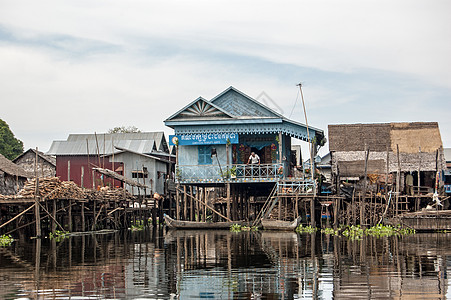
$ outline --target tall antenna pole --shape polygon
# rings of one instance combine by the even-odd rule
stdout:
[[[313,143],[310,139],[308,122],[307,120],[307,116],[305,107],[305,103],[302,90],[302,83],[300,83],[296,86],[299,86],[301,97],[303,108],[305,120],[306,125],[308,142],[312,144],[312,148],[313,148]],[[313,149],[311,149],[309,147],[310,155],[310,164],[312,181],[314,181],[314,168],[313,153]]]

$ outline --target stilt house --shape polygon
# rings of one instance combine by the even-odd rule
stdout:
[[[13,162],[18,165],[25,169],[25,170],[31,174],[34,174],[35,170],[35,166],[37,169],[37,173],[39,177],[54,177],[56,174],[56,158],[52,156],[44,154],[43,152],[35,150],[30,148],[26,151],[14,159]],[[36,162],[36,157],[37,159],[37,165]]]
[[[96,170],[107,169],[138,183],[141,187],[146,186],[146,191],[142,188],[134,188],[131,184],[126,185],[127,190],[135,195],[156,192],[163,194],[166,175],[170,173],[171,157],[164,133],[160,132],[144,132],[140,133],[89,134],[72,134],[64,141],[54,141],[47,154],[56,156],[56,175],[63,181],[70,180],[82,187],[97,188],[104,186],[124,186],[119,177],[108,177]]]
[[[175,134],[169,138],[170,145],[176,145],[177,151],[176,180],[179,184],[191,186],[206,187],[210,186],[222,187],[226,186],[238,192],[238,197],[247,199],[260,196],[268,197],[275,183],[287,178],[293,178],[293,166],[297,165],[291,154],[291,139],[294,138],[308,142],[322,141],[324,136],[323,131],[312,127],[307,126],[287,118],[233,87],[229,88],[210,100],[200,97],[190,103],[165,120],[165,125],[174,129]],[[248,163],[252,152],[256,153],[260,158],[257,164]],[[247,203],[241,203],[243,211]]]
[[[329,125],[329,148],[332,160],[332,172],[335,183],[350,182],[355,183],[357,188],[361,188],[365,172],[365,165],[369,185],[367,190],[377,193],[385,193],[384,189],[399,186],[399,192],[411,195],[425,194],[434,192],[437,187],[439,191],[443,183],[441,175],[445,168],[445,163],[441,138],[438,123],[434,122],[415,122],[409,123],[352,124]]]
[[[446,162],[445,179],[445,191],[448,195],[451,194],[451,148],[444,148],[444,153]]]

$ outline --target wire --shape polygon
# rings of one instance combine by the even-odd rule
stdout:
[[[290,119],[292,115],[295,108],[296,107],[299,96],[300,91],[298,89],[295,102],[293,107],[289,116]]]

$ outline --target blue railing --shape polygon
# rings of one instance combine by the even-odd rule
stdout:
[[[262,164],[258,165],[248,164],[233,164],[229,165],[176,165],[176,179],[179,183],[216,182],[254,182],[277,181],[285,175],[283,164]]]

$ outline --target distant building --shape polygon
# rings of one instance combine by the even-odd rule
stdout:
[[[15,164],[2,155],[0,153],[0,194],[5,195],[15,195],[18,191],[22,189],[24,185],[28,178],[33,176],[28,173],[21,167]]]
[[[445,176],[445,192],[449,194],[451,194],[451,148],[444,148],[444,154],[446,163]]]
[[[47,154],[56,156],[56,175],[62,180],[70,180],[83,187],[92,188],[97,188],[103,185],[116,186],[123,186],[120,181],[106,177],[94,171],[93,168],[102,168],[112,170],[121,175],[134,180],[151,188],[147,193],[153,192],[164,193],[164,179],[166,175],[171,173],[171,165],[175,158],[170,154],[165,135],[161,132],[145,132],[141,133],[88,134],[70,134],[66,141],[54,141]],[[136,194],[143,194],[143,190],[133,189],[127,185],[127,190]]]
[[[52,156],[44,154],[44,153],[31,148],[26,151],[17,157],[12,161],[16,164],[20,166],[26,171],[34,176],[35,172],[35,166],[37,169],[37,173],[38,177],[54,177],[56,174],[56,158]],[[38,161],[36,165],[36,152],[37,154]]]
[[[408,123],[355,124],[329,125],[328,129],[329,135],[329,148],[331,155],[332,174],[336,182],[348,181],[357,183],[364,177],[365,169],[365,150],[369,149],[369,156],[367,162],[367,172],[373,189],[379,191],[384,188],[386,181],[392,184],[396,183],[396,173],[400,170],[400,191],[410,194],[419,193],[428,193],[434,190],[437,176],[445,167],[442,143],[438,122],[414,122]],[[390,174],[386,180],[386,173]]]

